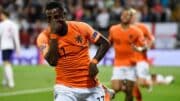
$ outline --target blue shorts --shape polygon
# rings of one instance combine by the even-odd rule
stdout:
[[[13,51],[12,49],[7,49],[9,50],[2,50],[2,60],[5,61],[10,61],[11,59],[11,58]]]

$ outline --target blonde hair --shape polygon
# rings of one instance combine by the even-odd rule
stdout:
[[[134,15],[138,12],[133,8],[129,8],[131,9],[129,10],[132,15]]]

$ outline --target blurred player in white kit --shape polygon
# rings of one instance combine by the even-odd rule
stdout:
[[[20,46],[19,33],[18,26],[7,17],[9,17],[9,13],[5,10],[2,8],[0,8],[0,46],[2,53],[3,69],[3,74],[2,85],[4,86],[8,86],[10,88],[14,88],[15,85],[14,80],[13,72],[11,63],[10,59],[14,50],[18,53],[16,54],[18,54],[20,50]]]

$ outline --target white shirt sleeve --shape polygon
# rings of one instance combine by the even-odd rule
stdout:
[[[20,52],[18,51],[20,51],[20,40],[19,36],[20,38],[19,34],[19,30],[17,26],[18,25],[14,25],[13,32],[14,32],[13,36],[14,34],[14,40],[16,51]]]
[[[2,32],[3,34],[2,27],[2,23],[0,23],[0,50],[2,45],[1,46],[2,41],[1,43],[2,37]]]

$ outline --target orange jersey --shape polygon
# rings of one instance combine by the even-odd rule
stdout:
[[[115,58],[114,65],[117,66],[131,66],[135,65],[136,61],[137,61],[134,50],[132,47],[132,45],[143,46],[144,44],[144,38],[141,31],[136,28],[133,26],[129,26],[129,28],[125,29],[119,24],[117,25],[115,25],[111,27],[109,33],[110,31],[109,39],[110,41],[113,45],[115,52]]]
[[[91,42],[95,43],[98,39],[100,37],[100,33],[97,32],[91,27],[87,24],[82,22],[68,21],[67,20],[68,31],[66,35],[64,36],[58,36],[58,43],[59,53],[61,57],[59,58],[58,63],[55,69],[56,71],[56,84],[62,84],[66,86],[72,87],[83,88],[89,88],[97,86],[97,80],[94,80],[90,79],[89,74],[89,65],[90,61],[89,50],[89,42]],[[44,55],[46,54],[49,43],[49,34],[51,33],[50,28],[47,28],[40,34],[37,40],[37,44],[40,49]]]
[[[154,39],[154,37],[148,29],[146,25],[142,23],[136,23],[135,26],[140,29],[143,33],[143,35],[145,39],[145,40],[147,43],[148,44],[152,43],[152,42]],[[146,51],[144,52],[136,52],[137,57],[138,61],[143,61],[143,60],[147,61],[148,60],[147,57],[147,52]]]

